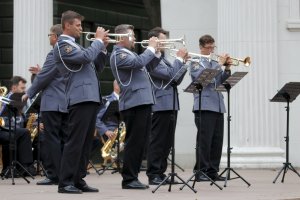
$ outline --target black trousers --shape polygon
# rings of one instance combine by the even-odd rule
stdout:
[[[200,148],[196,155],[196,160],[199,159],[200,163],[200,169],[204,172],[209,176],[215,176],[219,169],[220,162],[222,153],[223,140],[224,132],[224,120],[223,113],[219,113],[210,111],[201,111],[201,132],[199,129],[198,124],[199,116],[199,112],[195,112],[195,123],[198,129],[197,134],[197,140],[196,145]],[[194,169],[198,169],[196,164]]]
[[[30,134],[28,130],[24,128],[17,128],[16,131],[16,138],[17,161],[19,161],[22,165],[27,166],[33,163],[33,158],[32,149],[31,138]],[[9,160],[9,154],[10,156],[9,147],[10,144],[9,139],[9,132],[5,131],[1,131],[0,134],[0,143],[2,143],[2,153],[3,169],[7,168],[10,165]]]
[[[167,159],[169,155],[172,142],[173,134],[175,130],[173,119],[173,111],[161,111],[157,112],[154,112],[152,116],[152,125],[148,150],[148,159],[147,165],[148,163],[147,172],[147,176],[151,179],[157,176],[164,178],[164,174],[167,168]],[[176,110],[174,119],[175,121],[175,125],[176,127],[177,114]]]
[[[83,186],[87,183],[82,179],[86,176],[86,169],[88,162],[90,151],[92,146],[93,136],[95,128],[96,115],[99,108],[99,104],[94,102],[86,102],[82,103],[76,104],[69,108],[69,119],[68,130],[66,139],[61,160],[60,172],[59,177],[59,187],[63,187],[68,185]]]
[[[123,166],[122,175],[123,179],[122,184],[126,184],[130,182],[138,179],[138,173],[139,173],[145,147],[147,144],[148,139],[151,128],[151,105],[141,105],[143,106],[138,106],[131,108],[127,110],[121,111],[122,116],[126,125],[125,150],[124,148]]]
[[[69,114],[55,111],[43,111],[42,115],[44,127],[44,136],[43,145],[41,145],[42,155],[42,159],[45,170],[46,169],[49,179],[53,180],[58,181],[61,159],[65,138],[67,134],[68,122],[68,115]]]

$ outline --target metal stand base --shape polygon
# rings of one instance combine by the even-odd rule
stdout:
[[[274,180],[273,183],[275,183],[282,172],[283,172],[283,174],[281,182],[283,183],[284,181],[285,175],[289,169],[295,173],[300,177],[300,175],[295,169],[292,165],[293,164],[289,163],[285,162],[287,163],[283,163],[283,166]]]
[[[196,177],[200,175],[202,175],[206,177],[211,183],[212,186],[213,184],[219,188],[220,190],[224,189],[221,187],[213,180],[202,171],[200,170],[196,170],[193,174],[187,181],[187,182],[192,181],[193,177],[194,178],[192,187],[194,188],[196,180]],[[179,189],[182,190],[184,186],[183,186]]]
[[[230,167],[226,167],[224,170],[219,176],[220,177],[227,171],[225,179],[224,187],[228,186],[227,185],[227,181],[230,180],[237,179],[239,178],[243,180],[248,186],[248,188],[251,184],[248,182],[241,176],[232,168]],[[230,175],[230,171],[231,171],[238,177],[235,177],[231,178]]]
[[[188,186],[194,193],[198,192],[193,188],[186,182],[180,177],[176,174],[178,173],[169,173],[167,177],[165,177],[165,179],[151,192],[153,193],[157,192],[156,191],[160,186],[165,184],[165,182],[166,184],[168,179],[169,181],[169,177],[171,181],[167,184],[169,184],[169,188],[168,191],[171,192],[171,186],[175,184],[184,184],[185,187],[185,185]],[[181,182],[175,182],[175,179],[173,178],[177,177]]]

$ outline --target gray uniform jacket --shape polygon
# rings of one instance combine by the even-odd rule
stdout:
[[[54,59],[53,50],[51,50],[48,54],[45,62],[42,69],[36,76],[30,88],[26,92],[29,98],[33,98],[36,94],[42,91],[40,111],[55,111],[67,113],[67,104],[65,92],[65,86],[63,78],[56,67],[55,68],[55,63]]]
[[[173,110],[173,87],[169,84],[164,90],[164,88],[177,73],[180,70],[185,70],[186,73],[186,69],[182,68],[183,64],[179,59],[175,59],[173,65],[167,60],[163,57],[158,66],[151,71],[149,72],[154,83],[154,91],[156,99],[156,103],[152,106],[152,110],[153,112],[160,111]],[[179,110],[179,104],[178,93],[176,93],[175,96],[175,110]],[[183,79],[184,75],[178,80],[177,80],[176,84],[179,85]]]
[[[147,70],[152,71],[148,68],[153,68],[157,66],[160,61],[151,50],[147,49],[141,54],[139,55],[124,48],[117,45],[115,45],[110,59],[110,64],[112,72],[120,87],[121,91],[120,93],[119,108],[120,111],[126,110],[140,105],[145,105],[154,104],[155,100],[153,94],[152,87]]]
[[[200,59],[200,63],[196,62],[191,62],[191,67],[190,74],[193,82],[199,75],[203,70],[207,68],[214,69],[218,69],[220,72],[210,84],[202,90],[201,99],[201,110],[214,111],[214,112],[225,113],[226,111],[224,103],[224,98],[221,92],[219,92],[215,91],[215,88],[219,86],[221,84],[230,76],[230,72],[224,72],[221,68],[221,66],[217,63],[219,62],[213,61],[209,62],[208,60],[204,58],[205,59]],[[194,102],[193,111],[199,110],[199,94],[194,94]]]
[[[110,103],[110,102],[118,100],[116,96],[115,97],[114,93],[113,93],[105,97],[105,104],[102,104],[100,107],[100,109],[97,115],[96,122],[96,129],[97,129],[100,136],[104,135],[107,130],[114,131],[118,126],[118,124],[117,119],[103,119],[103,117]]]
[[[54,49],[54,57],[56,64],[56,66],[64,78],[66,86],[66,93],[67,101],[69,106],[80,103],[85,102],[101,102],[100,85],[97,75],[97,71],[103,71],[106,55],[102,51],[106,50],[104,44],[98,40],[96,40],[86,49],[76,43],[73,38],[61,35]]]

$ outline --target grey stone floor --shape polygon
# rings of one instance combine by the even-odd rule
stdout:
[[[267,169],[263,170],[248,170],[236,169],[237,173],[244,177],[251,185],[249,188],[241,179],[236,179],[228,181],[227,186],[221,190],[214,186],[210,186],[208,182],[204,182],[196,183],[195,187],[197,193],[192,192],[187,186],[182,190],[178,190],[182,185],[172,185],[171,192],[168,191],[168,186],[162,186],[153,194],[151,191],[156,187],[152,186],[147,190],[121,190],[121,176],[118,174],[112,174],[107,170],[103,175],[99,176],[92,170],[90,170],[91,174],[86,177],[87,184],[100,189],[100,193],[68,194],[61,194],[57,193],[57,186],[37,186],[36,182],[44,177],[38,176],[28,184],[23,179],[19,178],[15,179],[16,184],[12,185],[11,179],[0,180],[0,200],[72,200],[87,199],[85,200],[112,199],[148,200],[152,199],[159,200],[161,199],[166,200],[188,199],[195,200],[254,200],[282,200],[286,199],[291,200],[300,199],[300,178],[291,171],[287,172],[284,183],[281,183],[282,174],[274,185],[272,182],[279,171]],[[192,170],[187,170],[184,172],[176,170],[177,174],[185,180],[191,176]],[[139,177],[142,182],[147,183],[147,178],[145,172],[141,172]],[[224,182],[218,182],[222,187]]]

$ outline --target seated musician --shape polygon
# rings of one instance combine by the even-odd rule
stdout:
[[[113,83],[113,92],[109,95],[105,97],[105,101],[103,105],[102,104],[97,115],[96,122],[96,129],[99,135],[102,136],[106,137],[105,139],[110,138],[108,139],[113,139],[116,135],[115,136],[114,131],[118,126],[118,121],[117,116],[113,116],[109,118],[105,119],[103,119],[103,117],[109,105],[112,101],[118,101],[119,99],[120,88],[119,87],[116,80]]]
[[[35,175],[36,172],[32,164],[33,164],[32,146],[31,141],[31,136],[29,130],[24,128],[24,120],[20,112],[16,119],[16,126],[17,124],[16,133],[16,139],[17,159],[20,163],[31,175]],[[9,134],[8,121],[8,117],[4,116],[6,108],[6,104],[2,103],[0,110],[0,115],[5,123],[4,127],[0,127],[0,142],[2,145],[2,160],[3,166],[1,174],[9,176],[9,173],[5,173],[10,165],[9,150],[10,139]],[[26,80],[19,76],[14,76],[11,80],[11,87],[10,92],[5,96],[8,98],[15,93],[23,93],[26,88]],[[27,175],[25,172],[23,175]],[[14,123],[11,124],[14,126]]]

